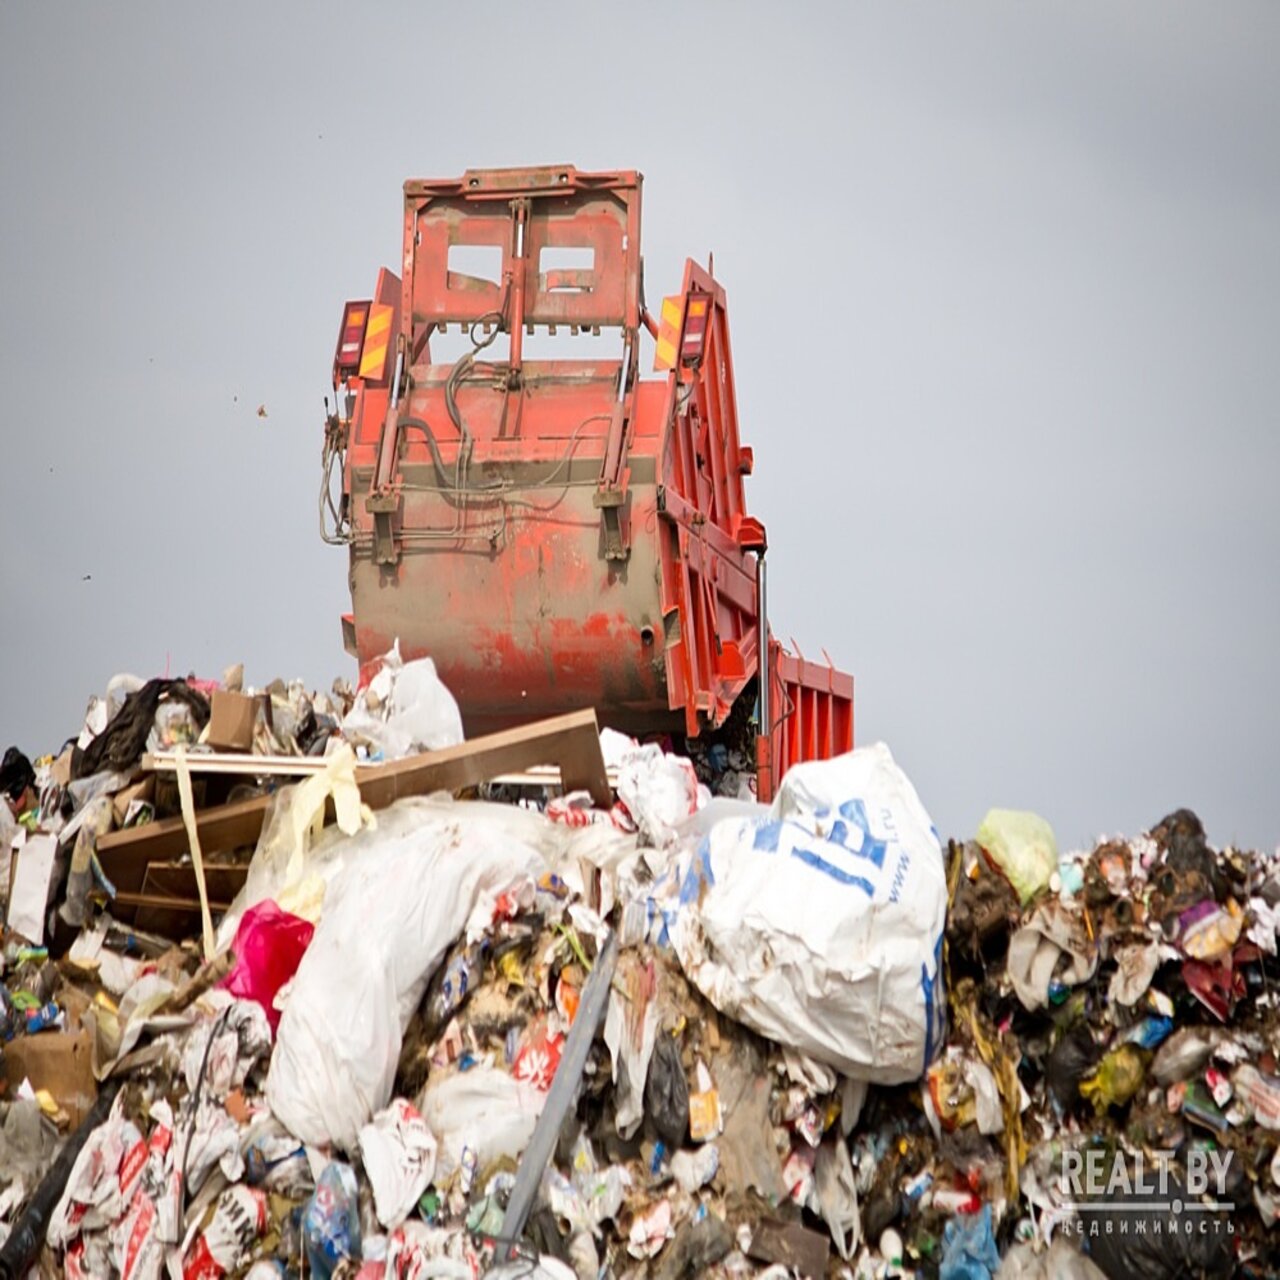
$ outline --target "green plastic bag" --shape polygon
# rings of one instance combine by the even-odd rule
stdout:
[[[979,845],[1010,882],[1024,906],[1046,888],[1058,867],[1058,850],[1052,829],[1045,819],[1032,812],[1001,809],[990,809],[979,828],[976,838]]]

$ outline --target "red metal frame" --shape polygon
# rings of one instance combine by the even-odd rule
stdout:
[[[772,669],[778,674],[774,686],[779,694],[773,728],[772,754],[778,778],[792,765],[806,760],[826,759],[852,748],[854,737],[854,681],[852,676],[838,671],[830,665],[819,664],[786,652],[777,641],[773,641],[776,656]]]
[[[343,480],[351,526],[350,577],[354,611],[344,629],[363,665],[399,639],[406,658],[429,653],[458,699],[470,733],[581,705],[595,705],[604,721],[633,732],[678,729],[690,737],[719,726],[758,672],[760,643],[755,556],[764,550],[764,529],[747,512],[743,479],[752,469],[752,452],[740,444],[725,291],[708,271],[690,260],[683,275],[680,356],[663,379],[639,377],[639,328],[657,330],[640,297],[640,175],[633,172],[581,173],[569,166],[468,172],[459,179],[406,182],[402,277],[382,271],[373,300],[395,304],[395,356],[379,384],[349,377],[344,388],[352,398]],[[852,679],[787,655],[773,642],[774,729],[764,746],[763,791],[789,763],[852,745]],[[525,339],[540,332],[572,343],[579,334],[613,334],[618,358],[528,359]],[[488,280],[449,268],[454,246],[489,247],[500,266]],[[433,338],[458,329],[469,333],[476,348],[454,361],[433,362]],[[590,266],[547,266],[543,252],[570,250]]]

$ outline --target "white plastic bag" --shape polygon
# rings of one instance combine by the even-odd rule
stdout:
[[[464,737],[460,712],[453,696],[440,679],[431,658],[421,658],[406,663],[401,659],[398,638],[391,650],[383,656],[381,668],[366,688],[360,691],[351,710],[342,721],[342,733],[351,741],[364,742],[389,760],[402,758],[418,752],[443,748],[461,743]]]
[[[124,1212],[128,1202],[121,1184],[120,1169],[125,1156],[142,1142],[142,1135],[136,1126],[124,1116],[124,1093],[120,1092],[114,1103],[109,1118],[90,1134],[74,1162],[63,1193],[50,1219],[46,1237],[48,1243],[56,1249],[64,1249],[81,1235],[109,1226]]]
[[[380,1223],[390,1230],[400,1225],[414,1208],[429,1184],[435,1171],[437,1143],[420,1112],[403,1098],[397,1098],[360,1130],[359,1141],[361,1160],[373,1191],[376,1212]]]
[[[704,787],[700,789],[692,763],[685,758],[665,753],[653,743],[624,752],[618,765],[617,782],[618,796],[645,836],[660,848],[672,839],[678,825],[695,813],[710,798]]]
[[[671,939],[686,973],[716,1007],[781,1045],[794,1047],[854,1078],[889,1084],[918,1079],[941,1043],[945,1007],[940,962],[947,898],[945,869],[938,837],[912,786],[882,743],[829,760],[799,765],[787,773],[768,818],[729,818],[715,826],[687,863]]]
[[[434,1179],[442,1186],[462,1164],[464,1150],[474,1151],[478,1167],[483,1168],[503,1157],[518,1158],[529,1143],[546,1100],[546,1093],[494,1066],[476,1066],[465,1072],[430,1077],[418,1101],[423,1116],[439,1143]]]
[[[354,1151],[360,1127],[389,1102],[404,1030],[443,954],[464,931],[478,902],[491,910],[494,897],[519,878],[542,875],[547,865],[541,845],[556,834],[541,814],[507,806],[413,798],[383,811],[378,830],[360,832],[351,842],[359,851],[328,885],[321,920],[298,969],[281,1022],[267,1082],[267,1098],[273,1112],[298,1137],[310,1145],[335,1144],[345,1151]]]

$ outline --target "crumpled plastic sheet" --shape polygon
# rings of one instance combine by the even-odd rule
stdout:
[[[107,1119],[90,1134],[74,1163],[63,1194],[50,1219],[46,1241],[55,1248],[66,1248],[82,1234],[108,1227],[121,1216],[128,1203],[121,1185],[119,1170],[126,1153],[143,1139],[136,1125],[124,1117],[124,1093],[117,1098]]]
[[[692,763],[685,758],[664,753],[657,744],[650,743],[625,752],[618,766],[617,779],[617,795],[644,834],[655,846],[664,846],[674,838],[680,825],[706,803],[709,793],[699,785]]]
[[[1106,1275],[1086,1256],[1064,1238],[1055,1238],[1048,1249],[1037,1253],[1032,1243],[1018,1243],[1008,1251],[996,1275],[996,1280],[1107,1280]]]
[[[1161,960],[1161,948],[1158,942],[1118,948],[1112,957],[1118,962],[1118,968],[1112,976],[1109,987],[1109,999],[1118,1004],[1131,1007],[1146,993],[1159,967]]]
[[[342,732],[348,739],[366,742],[389,760],[400,759],[414,753],[453,746],[463,742],[463,727],[457,701],[439,678],[432,658],[422,658],[406,662],[401,658],[398,638],[390,651],[382,656],[380,668],[367,687],[359,692],[349,713],[342,721]]]
[[[822,1215],[828,1226],[840,1257],[847,1261],[851,1258],[862,1240],[856,1181],[847,1143],[830,1139],[819,1146],[814,1169],[816,1194]]]
[[[611,1053],[613,1083],[616,1089],[616,1128],[621,1137],[628,1139],[634,1135],[644,1118],[644,1090],[658,1026],[658,1015],[652,967],[632,951],[621,954],[610,994],[604,1029],[604,1039]]]
[[[477,1066],[465,1072],[432,1074],[418,1100],[420,1111],[439,1144],[436,1162],[436,1182],[445,1182],[462,1163],[464,1150],[471,1148],[481,1166],[504,1156],[518,1158],[529,1142],[546,1100],[546,1093],[494,1066]]]
[[[319,915],[327,880],[347,859],[349,837],[378,825],[370,809],[363,804],[355,778],[355,756],[345,743],[329,757],[323,771],[275,793],[242,888],[219,924],[216,950],[221,953],[230,947],[245,911],[266,900],[274,900],[281,909],[313,922]],[[323,826],[327,801],[334,803],[336,825],[326,831]]]
[[[1052,829],[1045,819],[1032,812],[991,808],[976,832],[976,841],[1013,887],[1024,907],[1048,885],[1059,864],[1058,850]]]
[[[60,1139],[54,1126],[42,1114],[38,1102],[18,1098],[8,1105],[0,1122],[0,1244],[4,1238],[9,1217],[35,1189],[54,1160]]]
[[[315,931],[312,923],[284,910],[269,899],[250,907],[241,918],[234,941],[235,964],[220,986],[234,996],[257,1003],[263,1010],[273,1035],[278,1026],[280,1013],[275,1007],[275,1000],[280,991],[293,977]]]
[[[939,1280],[991,1280],[1000,1265],[1001,1260],[993,1237],[991,1205],[985,1204],[979,1213],[954,1216],[944,1227],[943,1256],[939,1271]]]
[[[183,1052],[182,1069],[189,1090],[194,1093],[200,1081],[202,1095],[218,1101],[224,1100],[229,1092],[243,1084],[254,1064],[271,1051],[271,1031],[265,1012],[257,1001],[236,999],[226,992],[217,992],[205,997],[218,1011],[188,1036]]]
[[[1050,982],[1056,978],[1069,986],[1081,983],[1093,976],[1098,964],[1097,950],[1089,943],[1081,913],[1056,899],[1050,899],[1037,908],[1028,921],[1010,939],[1006,964],[1008,977],[1021,1003],[1030,1012],[1048,1005]],[[1059,962],[1065,957],[1066,963],[1059,969]]]

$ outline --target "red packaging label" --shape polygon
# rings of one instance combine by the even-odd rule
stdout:
[[[183,1280],[219,1280],[245,1258],[254,1242],[265,1232],[267,1225],[267,1195],[262,1191],[237,1184],[222,1194],[209,1225],[196,1241],[183,1264]]]

